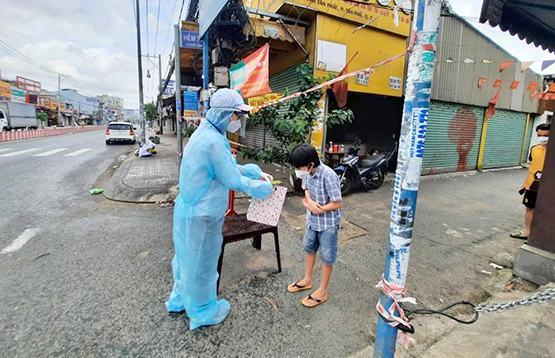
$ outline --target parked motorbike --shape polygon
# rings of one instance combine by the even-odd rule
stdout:
[[[379,188],[382,184],[387,174],[387,169],[390,161],[397,149],[397,143],[395,142],[384,152],[372,155],[365,159],[360,160],[358,154],[360,147],[356,145],[350,148],[346,156],[341,159],[340,163],[334,170],[340,178],[341,192],[343,196],[357,189],[372,190]]]

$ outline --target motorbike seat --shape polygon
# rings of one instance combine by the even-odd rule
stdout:
[[[385,158],[385,154],[376,154],[378,155],[373,155],[368,157],[367,159],[363,159],[360,163],[360,165],[362,168],[366,168],[371,167],[375,165]]]

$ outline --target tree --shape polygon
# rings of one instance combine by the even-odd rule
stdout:
[[[241,148],[240,151],[245,158],[268,163],[272,162],[284,165],[288,163],[290,153],[294,147],[307,141],[311,130],[320,114],[318,104],[322,95],[321,91],[314,91],[288,101],[264,108],[257,112],[247,121],[248,125],[264,125],[276,140],[277,144],[268,145],[263,148]],[[304,91],[328,79],[316,79],[313,75],[313,67],[307,64],[297,67],[299,90]],[[352,111],[348,109],[337,109],[325,114],[324,122],[328,128],[333,126],[351,122],[353,117]]]
[[[144,111],[145,119],[148,121],[154,121],[157,117],[157,109],[156,105],[152,102],[151,103],[147,103],[144,107]]]

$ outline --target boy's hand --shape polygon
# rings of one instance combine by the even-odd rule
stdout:
[[[320,206],[320,205],[310,199],[306,198],[303,198],[302,201],[303,205],[306,209],[310,210],[312,214],[317,215],[322,214],[325,212]]]

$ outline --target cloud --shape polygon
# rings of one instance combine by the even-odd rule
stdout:
[[[96,0],[69,1],[65,0],[33,0],[17,1],[3,1],[0,17],[3,29],[1,39],[45,67],[72,76],[62,81],[62,87],[73,88],[86,95],[110,94],[124,98],[125,107],[138,108],[138,74],[137,67],[135,17],[132,0]],[[57,90],[57,75],[37,68],[13,57],[0,50],[0,68],[3,78],[12,79],[19,75],[40,81],[44,89]],[[168,39],[165,36],[171,24],[176,18],[176,14],[170,14],[172,2],[166,2],[160,12],[157,52],[168,51],[173,41],[173,31]],[[144,75],[149,70],[152,74],[151,79],[143,78],[145,90],[145,100],[155,97],[158,80],[157,67],[143,58]],[[150,0],[148,17],[149,25],[149,48],[151,56],[154,49],[158,2]],[[143,51],[146,55],[146,14],[143,1],[141,1],[142,35]],[[162,65],[164,69],[168,53],[163,53]]]

